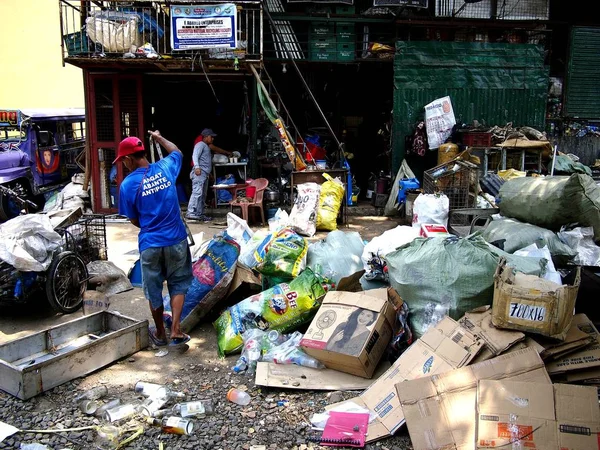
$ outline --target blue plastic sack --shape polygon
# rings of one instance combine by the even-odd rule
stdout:
[[[194,278],[186,295],[181,316],[181,328],[183,332],[188,332],[224,297],[232,280],[240,250],[239,245],[227,235],[223,234],[211,240],[204,254],[193,264],[192,269]],[[170,325],[170,300],[168,296],[162,301],[165,309],[165,324]]]
[[[216,191],[217,193],[217,199],[219,203],[226,203],[230,202],[233,198],[232,193],[227,190],[221,189]],[[232,175],[226,175],[225,177],[217,178],[217,184],[224,185],[232,185],[236,184],[235,179]]]

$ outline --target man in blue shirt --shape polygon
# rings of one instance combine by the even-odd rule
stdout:
[[[192,156],[193,167],[190,176],[192,183],[192,193],[188,205],[186,216],[187,219],[196,220],[207,222],[213,219],[204,214],[204,209],[209,180],[208,180],[212,167],[212,156],[210,146],[213,142],[216,135],[211,129],[205,128],[201,133],[202,139],[196,142]]]
[[[142,141],[136,137],[128,137],[119,144],[117,157],[113,163],[122,162],[131,173],[120,183],[119,212],[130,219],[131,223],[140,228],[138,237],[144,294],[149,301],[155,327],[150,329],[150,337],[156,346],[185,344],[191,338],[180,331],[180,321],[185,295],[193,278],[190,252],[188,247],[186,229],[181,216],[176,188],[176,180],[181,168],[182,154],[176,145],[162,137],[159,131],[149,131],[150,135],[167,151],[168,156],[152,165],[148,162]],[[167,339],[163,318],[163,283],[166,279],[171,301],[172,319],[170,343]]]

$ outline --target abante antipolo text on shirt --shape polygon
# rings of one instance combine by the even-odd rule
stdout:
[[[172,185],[172,182],[162,175],[162,171],[156,174],[143,180],[143,188],[142,197],[146,196],[151,195],[161,190],[166,189]]]

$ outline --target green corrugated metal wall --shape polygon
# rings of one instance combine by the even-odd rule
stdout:
[[[423,118],[424,106],[437,98],[450,95],[457,121],[468,123],[475,119],[482,123],[502,126],[509,122],[516,126],[526,125],[544,129],[548,84],[548,70],[544,63],[543,48],[528,44],[504,44],[449,42],[409,42],[399,41],[396,45],[396,54],[394,64],[394,144],[393,165],[396,172],[404,157],[405,151],[404,136],[413,134],[415,123]]]
[[[587,119],[600,119],[600,28],[573,27],[571,34],[571,38],[567,77],[564,116]]]

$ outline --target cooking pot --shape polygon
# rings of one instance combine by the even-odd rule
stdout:
[[[280,198],[280,194],[278,191],[270,190],[266,190],[265,193],[265,197],[266,201],[271,202],[278,202]]]

